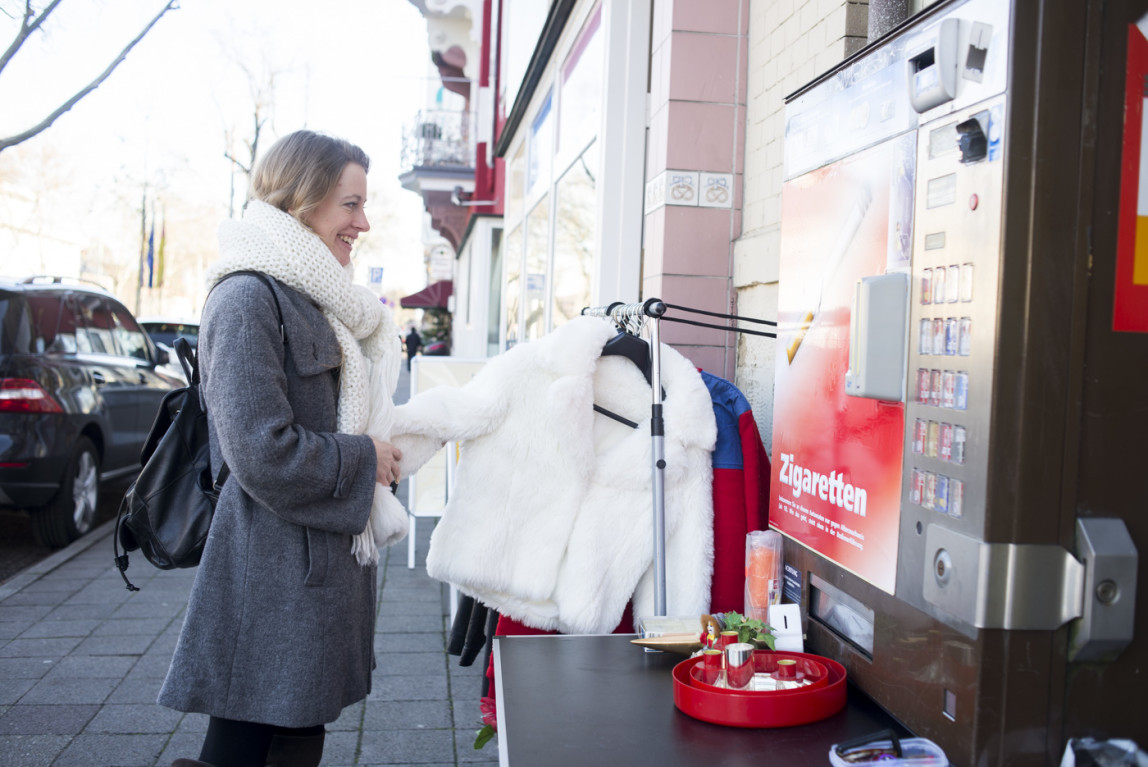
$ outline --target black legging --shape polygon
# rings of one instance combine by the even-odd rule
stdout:
[[[324,731],[324,725],[302,728],[286,728],[266,724],[225,719],[212,716],[209,721],[207,733],[198,759],[216,767],[264,767],[272,739],[276,734],[299,737],[317,736]]]

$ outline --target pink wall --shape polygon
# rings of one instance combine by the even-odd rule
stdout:
[[[736,309],[733,285],[733,241],[740,237],[748,48],[748,0],[654,0],[652,35],[649,138],[647,144],[647,203],[645,216],[642,297],[660,297],[667,303],[732,314]],[[732,380],[737,342],[734,334],[663,321],[661,337],[701,367]],[[719,320],[672,311],[670,316],[721,324]]]

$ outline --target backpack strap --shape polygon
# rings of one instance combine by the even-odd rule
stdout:
[[[268,288],[275,303],[278,317],[281,341],[285,347],[288,342],[281,306],[274,286],[275,280],[265,273],[253,270],[239,270],[227,274],[222,277],[213,285],[212,289],[228,278],[238,275],[248,275],[260,279]],[[216,493],[220,492],[230,472],[229,467],[223,462],[217,475],[212,484]],[[198,360],[196,355],[191,364],[192,373],[195,386],[199,383]]]

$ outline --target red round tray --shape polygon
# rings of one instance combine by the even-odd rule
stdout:
[[[764,657],[759,661],[758,656],[790,657],[815,661],[829,670],[825,686],[796,688],[792,690],[772,692],[743,691],[704,685],[694,680],[691,671],[702,660],[700,656],[688,659],[676,665],[673,671],[675,705],[684,713],[698,719],[720,725],[755,728],[796,726],[821,720],[841,711],[846,705],[846,672],[842,665],[830,659],[806,653],[772,653],[768,651],[754,651],[755,667],[763,668],[768,662]]]
[[[732,691],[743,694],[762,695],[784,695],[814,688],[826,686],[829,682],[829,671],[825,664],[809,655],[785,652],[759,652],[755,651],[753,655],[754,670],[755,674],[771,674],[777,670],[779,659],[794,659],[797,663],[796,670],[807,683],[800,688],[785,690],[760,690],[745,689]],[[705,689],[731,692],[728,688],[711,685],[703,681],[701,671],[702,663],[697,663],[690,669],[689,678],[692,684]]]

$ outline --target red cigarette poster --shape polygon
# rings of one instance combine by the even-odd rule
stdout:
[[[783,188],[780,274],[778,354],[776,364],[770,525],[887,592],[894,592],[897,561],[904,418],[904,404],[845,396],[844,380],[849,363],[849,322],[855,286],[861,277],[885,273],[890,266],[906,266],[911,223],[912,171],[913,136],[909,134],[789,181]]]
[[[1144,152],[1144,140],[1148,127],[1144,120],[1148,71],[1148,41],[1137,25],[1130,25],[1127,59],[1121,189],[1113,327],[1115,331],[1148,332],[1148,153]]]

